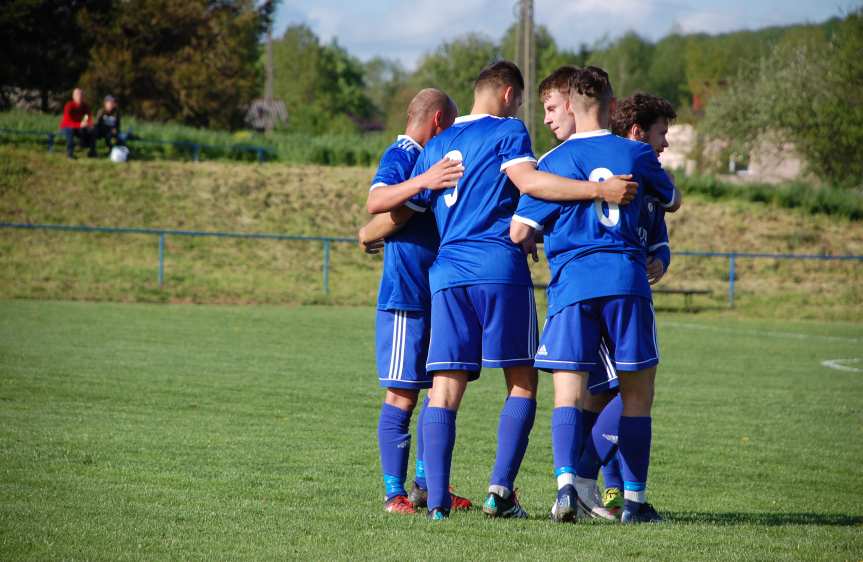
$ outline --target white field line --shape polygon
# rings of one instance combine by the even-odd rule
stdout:
[[[850,343],[863,343],[863,338],[836,336],[818,335],[779,331],[763,331],[747,329],[737,329],[672,321],[660,321],[660,325],[690,330],[710,331],[749,337],[771,337],[801,340],[812,340],[814,339]]]
[[[863,359],[859,358],[848,358],[844,359],[834,359],[822,361],[822,365],[829,368],[842,371],[855,372],[863,372],[863,369],[855,367],[848,366],[847,363],[859,363],[863,362]]]

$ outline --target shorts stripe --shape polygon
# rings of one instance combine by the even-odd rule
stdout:
[[[393,323],[392,347],[388,377],[389,380],[400,380],[402,376],[404,367],[404,353],[407,319],[405,311],[396,311]]]
[[[401,326],[401,333],[399,349],[398,370],[396,377],[399,381],[403,378],[404,368],[404,362],[406,342],[407,324],[407,313],[402,311]]]

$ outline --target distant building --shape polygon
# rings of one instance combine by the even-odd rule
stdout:
[[[244,120],[249,126],[259,132],[273,129],[277,124],[286,124],[288,117],[288,113],[285,104],[280,100],[268,100],[265,98],[258,98],[252,102],[247,112]]]

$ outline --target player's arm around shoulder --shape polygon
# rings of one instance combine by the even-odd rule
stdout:
[[[656,154],[649,144],[640,143],[637,148],[636,167],[639,176],[644,180],[646,189],[656,198],[667,212],[676,212],[682,206],[682,195],[676,187],[672,174],[662,168]]]
[[[535,163],[523,162],[506,168],[505,173],[521,193],[549,201],[573,201],[602,199],[608,202],[623,205],[628,204],[635,196],[639,185],[632,180],[632,176],[614,176],[603,182],[595,182],[584,180],[576,180],[538,169]]]
[[[443,158],[427,170],[399,183],[392,185],[381,183],[373,185],[367,200],[367,209],[369,213],[374,214],[386,213],[395,210],[406,203],[423,189],[439,190],[455,186],[464,173],[462,162]]]

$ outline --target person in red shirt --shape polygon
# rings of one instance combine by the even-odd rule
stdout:
[[[74,142],[75,136],[79,138],[81,146],[88,148],[88,156],[94,157],[96,155],[92,132],[93,124],[91,110],[84,100],[83,89],[75,88],[72,94],[72,99],[65,104],[62,118],[60,123],[60,127],[66,139],[67,158],[74,159]]]

